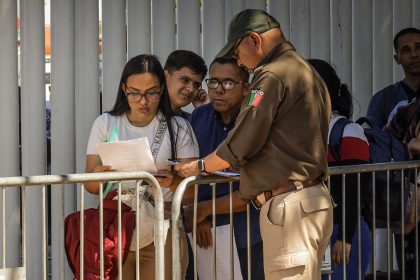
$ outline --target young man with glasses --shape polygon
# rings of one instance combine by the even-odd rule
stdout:
[[[218,57],[235,54],[238,63],[254,73],[249,93],[245,98],[234,128],[214,152],[199,160],[179,164],[175,168],[181,176],[197,175],[202,171],[211,172],[231,167],[240,171],[240,193],[242,198],[250,200],[260,209],[260,227],[264,250],[264,264],[265,280],[284,279],[320,279],[322,261],[332,230],[332,212],[333,204],[328,190],[323,182],[327,179],[327,145],[328,125],[331,108],[326,86],[319,76],[284,37],[278,21],[264,11],[249,9],[238,13],[230,23],[227,45],[219,52]]]
[[[243,68],[238,66],[235,59],[229,58],[216,58],[210,65],[209,77],[206,81],[210,103],[199,107],[191,114],[190,122],[198,141],[201,159],[213,152],[227,136],[229,131],[233,128],[243,100],[249,89],[249,73]],[[247,279],[247,223],[246,202],[239,197],[239,184],[234,184],[232,196],[234,217],[234,231],[237,250],[243,279]],[[212,214],[212,189],[207,186],[200,186],[198,193],[197,218],[197,242],[198,246],[206,248],[212,247],[212,236],[211,232],[212,224],[211,218]],[[251,208],[250,214],[251,280],[264,279],[262,247],[262,242],[259,229],[259,212]],[[230,223],[229,213],[230,207],[229,184],[218,184],[216,188],[216,226],[226,225]],[[192,229],[193,209],[192,204],[185,211],[187,226]]]
[[[206,92],[201,88],[203,80],[207,73],[207,67],[202,57],[191,51],[185,50],[175,50],[167,58],[164,68],[165,76],[169,94],[172,109],[175,114],[188,119],[189,114],[181,109],[191,103],[196,107],[208,102]]]

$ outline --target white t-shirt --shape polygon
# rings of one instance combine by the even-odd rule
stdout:
[[[152,121],[147,126],[141,127],[134,126],[129,122],[125,113],[119,116],[113,116],[105,112],[96,119],[92,127],[88,143],[87,150],[87,155],[98,155],[96,144],[103,142],[107,142],[110,135],[115,127],[118,132],[118,140],[130,140],[143,137],[147,137],[150,145],[153,143],[154,137],[159,126],[159,119],[164,118],[163,114],[158,113]],[[194,133],[189,123],[184,119],[180,117],[176,117],[172,121],[174,129],[174,136],[176,139],[176,158],[186,158],[199,157],[199,150],[197,141]],[[166,160],[171,158],[171,147],[169,133],[167,128],[156,158],[155,163],[158,170],[163,169],[169,168],[165,163]],[[171,201],[173,197],[173,193],[167,188],[162,188],[163,195],[165,201]]]

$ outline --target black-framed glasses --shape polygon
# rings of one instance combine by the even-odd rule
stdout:
[[[160,97],[162,92],[158,91],[160,92],[148,92],[144,93],[134,92],[125,92],[128,102],[133,103],[137,103],[141,101],[143,97],[145,98],[147,102],[149,102],[153,103],[159,101]]]
[[[227,79],[221,80],[215,78],[205,79],[208,88],[212,89],[216,89],[219,85],[220,83],[224,90],[229,90],[234,88],[236,84],[244,83],[241,81],[238,82],[231,79]]]
[[[245,37],[241,37],[235,45],[232,51],[232,52],[231,56],[235,59],[237,60],[239,59],[238,52],[237,54],[236,50],[239,46],[241,43],[247,36],[243,36]]]

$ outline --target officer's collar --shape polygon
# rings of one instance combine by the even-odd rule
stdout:
[[[283,41],[274,47],[267,55],[257,66],[257,68],[262,66],[272,61],[276,58],[283,54],[285,52],[289,50],[291,50],[295,51],[295,49],[293,45],[289,42],[287,41]]]

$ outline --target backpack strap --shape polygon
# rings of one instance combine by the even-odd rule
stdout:
[[[384,115],[388,117],[392,110],[394,106],[393,107],[394,103],[394,84],[392,84],[390,85],[384,89],[383,88],[385,104],[384,105],[384,110],[385,114]]]
[[[159,123],[159,125],[154,137],[154,139],[151,146],[151,150],[154,160],[155,161],[162,142],[167,128],[167,123],[165,119],[163,118],[162,118]]]
[[[366,117],[361,117],[354,122],[356,123],[363,127],[364,124],[367,124],[370,128],[374,128],[373,122],[374,123],[370,118]]]
[[[340,161],[340,148],[342,140],[344,129],[347,124],[351,123],[351,121],[346,118],[343,117],[338,119],[333,126],[330,132],[329,138],[329,142],[330,150],[334,159],[337,161]]]

